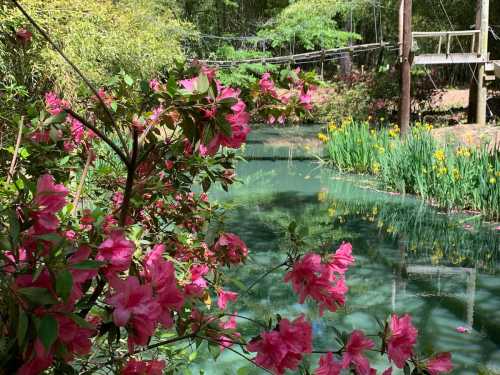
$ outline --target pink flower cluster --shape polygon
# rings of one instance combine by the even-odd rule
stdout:
[[[252,340],[247,346],[247,350],[251,352],[258,352],[255,361],[256,363],[278,375],[284,374],[286,369],[293,370],[297,369],[305,354],[312,352],[312,331],[311,324],[305,320],[304,316],[300,316],[291,322],[286,319],[282,319],[275,330],[264,332],[260,334],[259,338]]]
[[[171,328],[173,324],[172,313],[181,308],[184,302],[183,296],[177,287],[177,283],[173,264],[164,260],[163,255],[165,249],[163,245],[156,245],[146,256],[144,260],[144,277],[147,283],[141,284],[138,278],[134,276],[129,276],[124,281],[114,275],[110,276],[110,284],[115,292],[107,298],[107,303],[113,307],[113,322],[120,327],[127,327],[129,351],[133,351],[135,345],[146,345],[159,323],[166,328]],[[110,261],[111,269],[108,268],[108,272],[121,270],[129,260],[128,256],[123,257],[124,250],[128,254],[128,247],[123,238],[117,237],[105,247]]]
[[[337,310],[337,306],[342,306],[345,302],[345,295],[348,289],[345,283],[344,275],[350,265],[354,263],[354,259],[352,256],[352,246],[348,243],[343,243],[335,253],[325,262],[323,262],[320,255],[315,253],[309,253],[297,261],[289,272],[285,276],[285,282],[291,282],[293,290],[299,295],[299,303],[303,303],[307,297],[310,297],[319,304],[320,315],[323,314],[324,309],[334,312]]]
[[[65,141],[64,147],[66,151],[71,151],[82,142],[85,137],[92,138],[96,135],[91,131],[86,131],[83,124],[75,118],[68,114],[65,121],[70,126],[71,136],[71,140]],[[45,105],[49,113],[54,116],[63,112],[66,108],[70,108],[70,103],[65,100],[61,99],[53,92],[49,92],[45,94]],[[32,140],[36,142],[43,143],[49,142],[49,130],[37,130],[32,135]]]
[[[165,367],[165,362],[160,360],[140,361],[132,359],[127,362],[125,366],[121,371],[120,375],[162,375]]]
[[[230,108],[230,112],[224,115],[224,119],[229,123],[231,130],[231,134],[227,135],[215,126],[215,134],[211,137],[207,143],[202,142],[199,149],[201,156],[213,155],[219,150],[220,146],[232,148],[239,148],[245,142],[250,129],[248,125],[250,119],[250,115],[246,110],[246,104],[239,98],[241,90],[223,86],[219,81],[215,80],[215,70],[204,67],[200,69],[207,77],[210,83],[214,80],[217,91],[215,101],[207,97],[207,108],[203,108],[202,111],[204,120],[214,122],[221,103],[229,99],[233,99],[235,103]],[[198,88],[198,76],[193,78],[181,80],[179,83],[184,89],[190,92],[195,92]]]
[[[230,233],[222,233],[219,238],[215,244],[213,250],[221,263],[225,265],[238,264],[244,262],[248,254],[248,249],[246,245],[236,234]]]

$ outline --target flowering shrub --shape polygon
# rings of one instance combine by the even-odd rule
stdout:
[[[235,345],[256,355],[252,362],[274,374],[301,368],[305,357],[314,353],[312,327],[306,316],[283,318],[278,316],[253,339],[238,331],[238,319],[248,319],[232,309],[240,295],[224,286],[225,267],[243,267],[248,255],[248,247],[236,234],[210,230],[209,221],[218,215],[219,208],[210,202],[207,193],[213,182],[227,188],[234,180],[233,155],[228,149],[241,147],[249,131],[247,106],[239,97],[239,90],[223,86],[217,79],[215,71],[197,65],[190,70],[140,84],[120,75],[113,85],[95,91],[79,112],[53,92],[45,95],[44,110],[32,119],[27,141],[33,156],[18,166],[11,195],[2,195],[2,227],[0,287],[0,328],[7,341],[1,359],[6,373],[38,374],[50,368],[59,373],[94,373],[102,370],[123,374],[157,374],[177,368],[175,355],[159,359],[150,357],[147,351],[160,347],[175,347],[175,343],[205,341],[221,350],[234,350]],[[342,347],[321,354],[316,374],[333,374],[351,370],[359,374],[374,373],[364,352],[377,348],[398,368],[413,368],[414,373],[444,373],[451,369],[450,356],[445,352],[429,358],[418,357],[414,347],[417,333],[409,316],[394,316],[381,329],[379,347],[360,330],[339,335]],[[334,254],[302,253],[299,248],[291,250],[283,266],[288,269],[283,281],[290,282],[301,304],[308,298],[317,302],[321,314],[334,311],[346,303],[346,274],[355,261],[350,244],[344,242]],[[81,196],[87,173],[101,159],[110,159],[115,167],[107,170],[106,178],[97,189],[102,196],[92,200]],[[263,80],[265,95],[275,95],[268,77]],[[297,102],[304,108],[309,105],[306,92],[302,90]],[[48,160],[64,156],[65,163],[49,164]],[[75,177],[83,159],[87,159],[83,171]],[[194,185],[202,186],[204,192],[194,193]],[[217,296],[217,307],[212,306],[211,298]]]
[[[283,80],[285,88],[278,88],[270,73],[264,73],[259,81],[253,88],[251,96],[254,103],[255,117],[262,120],[271,125],[276,124],[282,125],[288,122],[293,122],[300,118],[307,117],[313,108],[313,102],[312,95],[315,90],[315,78],[313,74],[301,72],[300,67],[289,72]]]

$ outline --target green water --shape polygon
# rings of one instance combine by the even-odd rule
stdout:
[[[478,218],[457,215],[452,217],[434,210],[415,198],[398,196],[376,191],[372,180],[355,177],[340,177],[310,161],[260,161],[240,162],[236,171],[243,183],[234,187],[230,193],[214,193],[211,198],[226,203],[229,209],[223,222],[225,230],[237,233],[249,245],[250,257],[246,266],[232,271],[227,286],[244,296],[246,287],[270,269],[284,261],[288,246],[287,227],[291,221],[296,221],[307,243],[305,251],[321,249],[333,252],[342,241],[351,241],[357,264],[347,274],[348,291],[346,308],[333,313],[327,311],[321,319],[314,303],[298,304],[296,295],[283,282],[283,268],[270,274],[235,305],[239,314],[264,321],[278,313],[291,319],[305,312],[313,324],[315,350],[338,349],[333,328],[349,331],[360,327],[370,333],[377,333],[376,315],[383,319],[392,312],[412,314],[419,333],[419,350],[424,352],[445,350],[453,352],[454,374],[477,374],[481,365],[500,373],[500,280],[499,273],[500,233],[491,225],[481,224]],[[196,364],[208,374],[235,374],[240,367],[248,367],[248,374],[264,374],[233,353],[225,351],[216,362],[209,360]],[[240,318],[238,323],[245,338],[258,334],[258,329]],[[388,366],[379,356],[372,356],[373,366],[381,370]],[[457,326],[472,327],[470,335],[456,332]],[[311,356],[311,370],[316,367],[317,357]]]

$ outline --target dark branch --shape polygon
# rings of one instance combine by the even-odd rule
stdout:
[[[63,110],[76,119],[80,122],[86,127],[91,130],[101,139],[107,144],[111,147],[124,163],[128,167],[129,163],[130,163],[125,154],[119,147],[100,130],[70,108],[66,108]]]

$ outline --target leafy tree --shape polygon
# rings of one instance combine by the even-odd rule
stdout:
[[[349,40],[361,38],[356,34],[340,30],[339,25],[346,13],[348,6],[343,2],[336,0],[300,0],[291,4],[286,8],[258,34],[262,37],[269,38],[272,42],[272,47],[279,47],[288,46],[291,42],[298,48],[302,48],[306,50],[312,50],[320,48],[334,48],[347,45]]]

